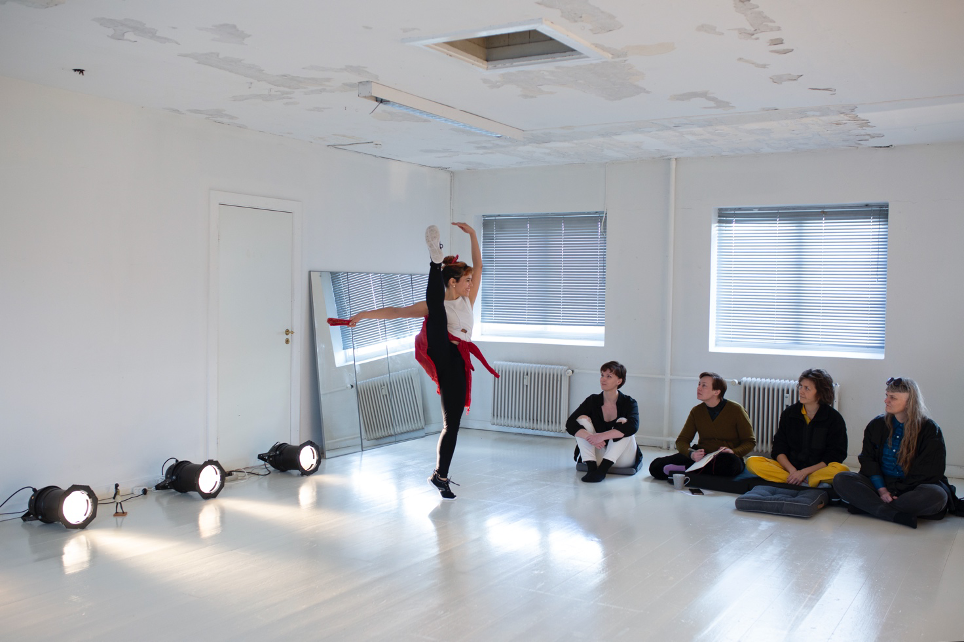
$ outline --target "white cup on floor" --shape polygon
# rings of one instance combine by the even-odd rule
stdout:
[[[676,473],[672,475],[674,489],[679,490],[683,490],[686,484],[690,481],[690,477],[689,477],[682,473]]]

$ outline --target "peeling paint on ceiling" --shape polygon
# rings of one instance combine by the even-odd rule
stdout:
[[[238,117],[228,114],[222,109],[209,109],[205,110],[191,109],[186,111],[190,113],[201,115],[216,120],[226,120],[233,121],[238,120]]]
[[[534,98],[555,94],[557,91],[549,91],[544,87],[553,87],[581,92],[611,101],[621,100],[650,92],[636,83],[643,80],[645,75],[627,62],[602,62],[552,69],[524,70],[502,73],[497,80],[484,78],[482,82],[491,89],[499,89],[505,86],[514,86],[519,89],[522,98]]]
[[[708,91],[704,90],[702,91],[696,91],[673,95],[669,97],[669,100],[676,101],[687,101],[697,99],[701,99],[710,102],[713,106],[703,107],[703,109],[716,109],[731,110],[735,108],[730,102],[718,98]]]
[[[561,12],[562,18],[572,23],[583,23],[589,25],[592,33],[597,34],[611,32],[622,28],[622,23],[613,15],[597,7],[586,0],[540,0],[536,3],[551,9],[555,9]]]
[[[45,9],[65,4],[68,0],[0,0],[0,5],[6,4],[8,2],[12,2],[32,8]]]
[[[251,2],[158,3],[147,0],[0,0],[0,75],[167,111],[186,119],[198,119],[348,149],[427,166],[461,169],[826,149],[864,145],[925,143],[964,139],[964,79],[958,67],[964,56],[964,4],[958,0],[931,0],[926,11],[907,11],[907,0],[810,0],[804,12],[790,0],[724,0],[712,3],[668,3],[655,0],[519,0],[484,3],[457,0],[357,3],[332,8],[309,0],[288,0],[280,5]],[[565,21],[572,34],[612,56],[608,62],[572,60],[536,67],[484,72],[406,44],[404,33],[439,33],[534,20]],[[522,140],[493,139],[414,115],[377,108],[357,97],[359,81],[373,81],[525,130]],[[760,62],[765,51],[783,57],[791,66]],[[88,70],[84,77],[70,72],[74,67]]]
[[[128,42],[137,42],[137,40],[129,39],[125,37],[128,33],[140,38],[164,44],[180,44],[176,41],[169,38],[157,35],[157,29],[149,27],[142,22],[131,19],[118,20],[107,18],[94,18],[93,21],[104,27],[112,30],[112,32],[108,37],[115,40],[120,40]]]
[[[737,58],[737,61],[749,64],[758,68],[764,69],[769,67],[769,64],[765,63],[758,63],[748,59],[740,57],[741,58]]]
[[[247,38],[251,37],[251,34],[246,33],[233,24],[229,24],[225,23],[212,26],[213,27],[199,27],[198,29],[212,34],[216,36],[212,41],[230,44],[235,44],[244,45]]]
[[[723,36],[725,34],[717,29],[714,25],[706,24],[701,24],[696,27],[696,31],[705,33],[713,35]]]
[[[598,43],[593,43],[593,46],[604,51],[617,59],[621,59],[633,56],[651,56],[662,55],[674,51],[676,47],[674,43],[665,42],[652,45],[631,45],[620,48],[612,47]]]
[[[296,76],[285,74],[276,75],[265,72],[260,66],[244,62],[241,58],[223,57],[214,51],[207,53],[200,53],[178,54],[183,57],[193,59],[199,64],[207,66],[254,80],[264,82],[274,86],[294,90],[324,87],[332,80],[328,78],[316,78]]]
[[[786,82],[793,82],[798,80],[803,75],[799,75],[786,73],[784,74],[778,74],[769,77],[771,81],[777,84],[782,84]]]
[[[774,21],[759,9],[759,5],[755,4],[749,0],[733,0],[734,9],[746,19],[750,26],[750,29],[740,28],[733,29],[741,39],[754,40],[758,40],[757,36],[762,33],[780,31],[781,27],[775,24]]]

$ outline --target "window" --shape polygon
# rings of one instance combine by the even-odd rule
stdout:
[[[524,340],[539,342],[602,345],[604,340],[606,272],[606,218],[603,212],[584,213],[483,216],[482,235],[482,254],[484,269],[482,274],[480,339]]]
[[[427,275],[331,272],[331,282],[337,317],[346,319],[361,311],[385,307],[405,307],[423,300],[427,281]],[[340,366],[351,362],[354,354],[354,361],[361,362],[403,352],[414,350],[414,337],[420,330],[423,322],[422,318],[387,320],[367,320],[352,330],[342,325],[331,330],[340,334],[343,355],[335,360]]]
[[[821,355],[866,358],[884,358],[888,211],[887,203],[747,208],[720,208],[714,230],[711,296],[710,351],[730,352]]]

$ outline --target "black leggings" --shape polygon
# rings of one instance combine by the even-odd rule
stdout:
[[[443,417],[443,428],[438,442],[436,471],[440,477],[447,478],[457,441],[461,418],[464,410],[466,395],[465,363],[459,350],[448,338],[447,315],[444,303],[445,295],[445,288],[442,277],[441,265],[432,263],[430,267],[426,293],[426,301],[428,308],[428,317],[426,326],[428,355],[435,364],[441,398]]]

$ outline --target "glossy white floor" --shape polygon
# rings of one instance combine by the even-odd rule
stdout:
[[[573,470],[569,440],[467,430],[462,433],[453,468],[458,500],[443,503],[425,481],[434,463],[434,437],[325,461],[318,474],[304,478],[288,473],[230,483],[217,500],[166,491],[127,503],[128,517],[113,519],[110,504],[84,532],[19,521],[0,523],[0,639],[161,640],[190,635],[192,639],[483,640],[959,640],[964,638],[964,615],[959,603],[964,590],[964,518],[922,523],[917,531],[828,507],[809,520],[736,512],[732,495],[689,496],[645,475],[609,478],[601,484],[582,484]]]

